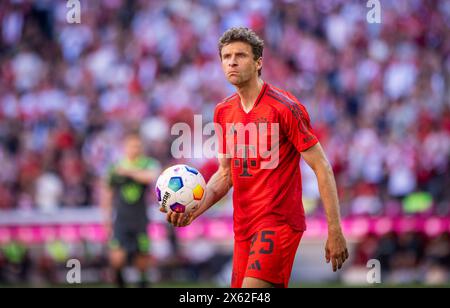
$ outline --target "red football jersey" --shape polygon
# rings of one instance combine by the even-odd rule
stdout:
[[[302,201],[302,188],[300,168],[300,153],[316,144],[318,140],[312,130],[309,116],[304,106],[291,94],[264,82],[260,93],[252,109],[247,114],[242,108],[239,95],[235,94],[229,97],[215,107],[214,122],[220,125],[219,138],[219,154],[224,154],[231,158],[233,190],[234,224],[235,240],[247,240],[256,232],[261,229],[286,224],[290,225],[294,230],[302,231],[306,230],[305,217]]]

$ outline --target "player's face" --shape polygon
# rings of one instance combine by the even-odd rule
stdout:
[[[228,81],[235,86],[243,85],[251,79],[253,78],[257,78],[258,72],[262,65],[262,58],[255,61],[251,46],[249,44],[242,42],[233,42],[222,47],[221,54],[221,58],[222,68]]]
[[[126,157],[130,159],[134,159],[138,157],[141,153],[142,149],[142,144],[139,138],[135,137],[129,137],[125,140],[124,149]]]

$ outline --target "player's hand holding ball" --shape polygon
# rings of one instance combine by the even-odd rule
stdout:
[[[161,212],[167,213],[167,221],[177,227],[183,227],[188,225],[196,218],[195,213],[205,196],[206,186],[205,180],[199,171],[189,166],[180,164],[168,168],[158,178],[155,189]]]

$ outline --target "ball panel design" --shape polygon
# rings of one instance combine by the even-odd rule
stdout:
[[[183,182],[181,177],[173,177],[169,180],[168,187],[174,192],[176,192],[183,187]]]
[[[175,203],[170,206],[171,210],[177,213],[184,213],[186,209],[187,208],[183,205],[178,203]]]
[[[162,200],[161,195],[161,191],[158,186],[157,188],[156,186],[156,193],[158,202],[161,202]]]
[[[182,204],[185,205],[189,204],[194,198],[193,193],[191,189],[186,187],[182,187],[184,188],[178,191],[176,196],[177,202]]]
[[[201,200],[203,197],[204,193],[204,189],[201,185],[197,184],[195,188],[192,190],[193,194],[194,200]]]
[[[185,167],[187,171],[196,175],[199,174],[198,170],[194,168],[187,166],[185,166]]]

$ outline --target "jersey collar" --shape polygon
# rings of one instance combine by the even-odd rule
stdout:
[[[268,86],[266,82],[264,81],[263,85],[257,98],[252,108],[247,114],[249,114],[260,102],[264,96],[266,92],[267,86]],[[238,102],[239,108],[245,113],[244,109],[243,108],[239,97]]]

